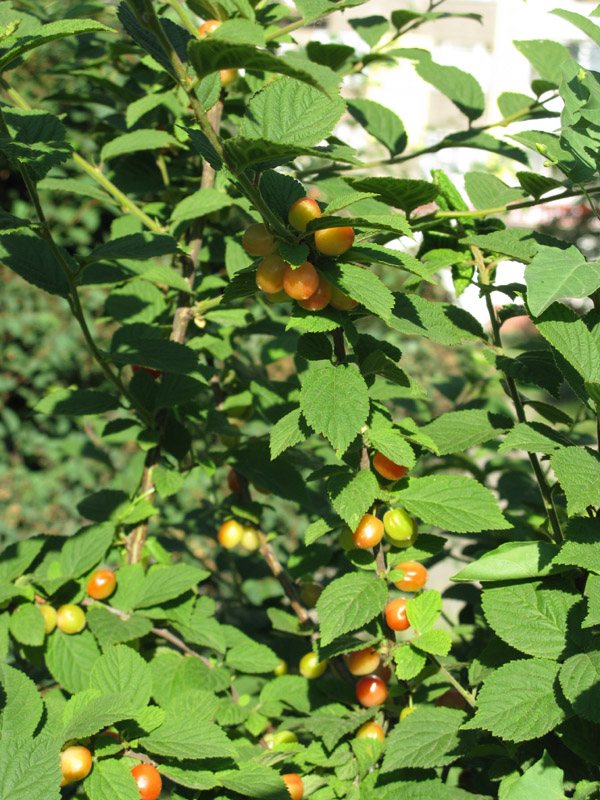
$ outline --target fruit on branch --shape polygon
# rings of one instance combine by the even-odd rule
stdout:
[[[73,604],[66,604],[59,607],[57,614],[57,626],[64,634],[75,634],[81,632],[84,628],[86,624],[86,614],[80,606]]]
[[[373,458],[373,467],[381,476],[389,480],[395,481],[401,479],[409,469],[407,467],[397,464],[380,452],[377,452]]]
[[[434,705],[438,707],[444,707],[453,709],[464,710],[466,706],[466,699],[460,692],[455,689],[450,689],[436,699]]]
[[[427,580],[428,576],[426,568],[418,562],[412,561],[398,563],[394,568],[404,571],[404,578],[395,582],[395,586],[402,591],[416,592],[423,588]]]
[[[393,545],[400,548],[405,548],[411,545],[415,541],[417,534],[417,523],[404,509],[396,508],[385,513],[383,519],[383,524],[386,536]]]
[[[288,670],[288,666],[286,661],[284,659],[280,659],[280,663],[273,671],[276,676],[281,676],[287,674]]]
[[[261,540],[259,532],[253,526],[243,526],[243,529],[240,544],[246,551],[251,552],[255,551],[260,548]]]
[[[319,276],[313,265],[307,261],[300,266],[294,269],[291,265],[287,265],[283,279],[283,287],[288,296],[298,300],[305,300],[311,296],[317,289],[319,285]]]
[[[369,675],[361,678],[356,685],[356,695],[360,704],[366,707],[371,707],[383,704],[387,698],[388,692],[385,682],[380,678],[373,675]]]
[[[263,223],[253,223],[245,231],[243,235],[242,244],[244,248],[250,255],[257,256],[265,256],[274,252],[277,248],[277,244],[274,238]]]
[[[379,666],[381,661],[379,653],[371,646],[366,648],[349,653],[347,658],[348,668],[351,673],[356,676],[364,676],[375,672]]]
[[[401,721],[416,710],[416,706],[405,706],[401,711],[399,717],[400,721]]]
[[[269,294],[275,294],[282,290],[284,273],[288,265],[278,254],[274,253],[267,256],[259,263],[256,274],[256,283],[259,289]]]
[[[347,552],[356,549],[356,545],[355,545],[352,532],[349,527],[345,526],[341,532],[339,538],[339,543],[343,550]]]
[[[238,70],[234,68],[220,69],[220,73],[222,88],[227,86],[234,81],[238,74]]]
[[[134,767],[131,771],[140,792],[141,800],[157,800],[162,790],[162,781],[159,772],[152,764],[142,763]]]
[[[385,608],[385,615],[388,626],[395,631],[400,631],[408,629],[410,626],[406,613],[406,598],[396,598],[388,603]]]
[[[234,519],[229,519],[222,524],[218,532],[217,537],[220,544],[227,549],[231,549],[237,546],[241,542],[244,529],[242,525]]]
[[[355,237],[354,229],[350,227],[335,227],[316,230],[314,236],[316,249],[321,253],[328,256],[338,256],[344,253],[352,247]]]
[[[295,734],[292,731],[286,730],[285,730],[274,733],[265,734],[264,739],[269,749],[271,750],[275,747],[282,744],[296,743],[298,740]]]
[[[86,590],[88,595],[94,599],[101,600],[108,598],[114,591],[117,583],[115,572],[108,569],[101,569],[93,573],[87,584]]]
[[[306,300],[298,300],[298,304],[304,309],[312,311],[318,311],[323,309],[329,304],[332,289],[331,285],[326,279],[319,275],[319,280],[317,288]]]
[[[322,213],[318,203],[313,199],[309,197],[302,197],[295,201],[290,208],[288,214],[288,219],[293,228],[301,232],[305,232],[309,222],[316,218],[321,217]]]
[[[299,672],[305,677],[309,679],[314,679],[320,676],[325,672],[327,665],[326,661],[319,662],[317,654],[312,651],[302,657],[299,663]]]
[[[332,307],[338,310],[347,311],[353,308],[357,305],[357,301],[353,299],[342,291],[337,286],[332,286],[332,292],[330,302]]]
[[[361,549],[372,548],[380,542],[383,536],[384,530],[384,525],[378,518],[371,514],[364,514],[352,535],[353,540],[356,547]]]
[[[62,779],[60,785],[62,787],[70,783],[84,779],[90,773],[92,766],[92,756],[90,750],[86,747],[79,745],[75,745],[67,748],[60,754],[60,766],[62,774]]]
[[[304,585],[301,589],[300,593],[300,597],[304,605],[308,608],[314,608],[325,587],[313,582]]]
[[[160,370],[138,365],[132,365],[132,371],[136,374],[140,369],[146,372],[154,379],[156,379],[162,375],[162,371]]]
[[[239,494],[241,489],[240,485],[239,476],[235,470],[231,469],[228,475],[227,481],[229,489],[234,493]]]
[[[213,33],[222,23],[218,20],[212,19],[206,21],[199,26],[199,32],[200,38],[204,38],[211,33]],[[237,69],[230,68],[220,70],[221,81],[223,88],[230,83],[236,78],[238,73]]]
[[[376,739],[382,742],[385,740],[385,733],[382,727],[377,723],[373,721],[368,721],[361,726],[357,731],[354,738],[362,739],[365,738]]]
[[[55,608],[48,603],[37,605],[44,619],[44,629],[46,634],[50,634],[56,626],[57,622],[57,613]]]
[[[294,773],[290,773],[286,774],[282,774],[281,777],[284,782],[292,800],[302,800],[304,793],[303,781],[299,775]]]

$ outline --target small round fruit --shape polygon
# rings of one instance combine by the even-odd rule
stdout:
[[[417,533],[417,522],[403,509],[398,508],[387,511],[384,515],[383,522],[386,536],[394,546],[402,548],[408,547],[415,540]]]
[[[371,707],[380,705],[384,703],[387,697],[388,692],[386,684],[381,678],[372,675],[361,678],[356,685],[356,695],[360,704],[366,707]]]
[[[199,26],[199,34],[203,37],[215,31],[222,24],[220,20],[212,19],[206,21]]]
[[[92,598],[98,600],[102,600],[108,598],[115,590],[117,580],[114,571],[106,569],[102,569],[96,571],[90,578],[87,584],[86,590],[88,595]]]
[[[388,603],[386,606],[385,611],[386,622],[391,629],[395,631],[400,631],[408,629],[410,626],[406,613],[406,598],[396,598]]]
[[[351,248],[355,238],[354,230],[350,227],[335,227],[316,230],[314,236],[316,249],[323,254],[329,256],[338,256],[344,253]]]
[[[227,86],[234,81],[238,74],[237,69],[233,68],[229,68],[220,70],[220,75],[222,88]]]
[[[344,527],[340,534],[339,539],[339,543],[344,551],[348,552],[357,548],[353,538],[352,532],[349,527]]]
[[[319,275],[319,280],[317,288],[306,300],[298,300],[298,304],[304,309],[312,311],[318,311],[324,309],[329,303],[331,296],[331,292],[332,288],[330,283],[326,279]]]
[[[246,551],[251,552],[255,551],[260,548],[261,541],[259,533],[256,529],[250,526],[244,526],[240,544]]]
[[[232,469],[228,474],[227,482],[230,490],[238,495],[240,492],[240,486],[239,477],[236,471]]]
[[[265,225],[261,223],[253,223],[245,230],[242,241],[243,248],[251,255],[256,256],[265,256],[274,252],[277,246],[275,239],[267,229]]]
[[[134,767],[131,772],[136,782],[142,800],[157,800],[162,790],[162,781],[158,770],[150,764],[142,763]]]
[[[395,568],[404,571],[404,578],[394,583],[395,587],[402,591],[416,592],[423,588],[427,580],[428,576],[426,568],[418,562],[412,561],[408,561],[397,564]]]
[[[302,800],[304,793],[304,789],[303,782],[300,776],[294,773],[288,773],[281,776],[284,782],[292,800]]]
[[[53,631],[57,624],[57,613],[55,608],[48,604],[40,604],[38,607],[44,619],[44,629],[46,634],[50,634]]]
[[[75,634],[81,632],[84,628],[86,624],[86,614],[80,606],[73,604],[66,604],[59,607],[57,614],[57,626],[64,634]]]
[[[308,583],[301,588],[300,597],[304,605],[308,608],[314,608],[325,587],[315,583]]]
[[[319,283],[319,276],[313,265],[308,260],[294,270],[291,265],[287,265],[283,279],[283,287],[289,297],[298,300],[304,300],[308,298],[317,290]]]
[[[326,661],[319,662],[317,654],[314,652],[309,652],[302,657],[299,663],[299,671],[305,678],[312,679],[319,677],[325,672],[327,665]]]
[[[435,700],[435,706],[440,707],[444,707],[453,709],[464,710],[466,706],[466,699],[455,689],[449,689]]]
[[[284,659],[280,659],[280,663],[273,671],[276,676],[281,676],[287,674],[288,670],[288,666],[286,661]]]
[[[274,253],[265,257],[259,264],[256,273],[256,285],[263,291],[269,294],[275,294],[282,290],[284,273],[288,265],[279,255]]]
[[[356,547],[362,549],[371,548],[375,546],[381,541],[384,531],[384,525],[378,518],[370,514],[365,514],[361,519],[356,529],[352,534],[354,543]]]
[[[380,664],[380,655],[374,648],[368,647],[348,654],[348,668],[351,673],[356,676],[362,676],[374,673]]]
[[[242,525],[234,519],[230,519],[223,523],[218,532],[217,538],[220,544],[227,549],[231,549],[237,546],[241,542],[244,529]]]
[[[358,730],[355,735],[355,737],[360,739],[367,738],[376,739],[383,742],[385,738],[385,733],[382,727],[377,723],[373,721],[370,721],[363,724]]]
[[[416,710],[416,706],[405,706],[401,711],[399,717],[400,721],[404,720],[405,718]]]
[[[381,476],[389,480],[395,481],[401,479],[408,472],[407,467],[397,464],[380,452],[377,452],[373,458],[373,467]]]
[[[352,298],[343,292],[337,287],[333,286],[330,303],[332,307],[338,310],[347,311],[352,309],[357,305],[357,301]]]
[[[285,744],[296,743],[298,740],[295,734],[291,731],[287,730],[283,730],[275,733],[266,734],[264,737],[265,742],[270,750],[279,745]]]
[[[309,197],[303,197],[295,201],[290,208],[288,215],[288,219],[293,228],[304,233],[308,223],[312,220],[322,216],[321,209],[316,201]]]
[[[62,774],[61,787],[73,782],[84,779],[90,772],[92,767],[92,756],[89,749],[80,745],[67,747],[60,755],[60,766]]]
[[[147,372],[154,380],[161,376],[162,371],[157,369],[146,367],[138,365],[132,365],[132,370],[135,374],[140,370]]]

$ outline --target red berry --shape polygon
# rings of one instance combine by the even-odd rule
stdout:
[[[151,368],[138,365],[133,365],[131,370],[135,373],[141,370],[146,372],[154,379],[156,379],[162,375],[161,370]]]
[[[142,763],[134,767],[131,772],[137,784],[140,795],[142,800],[157,800],[161,792],[162,786],[162,781],[157,769],[153,765]]]
[[[359,702],[366,707],[371,707],[383,704],[387,697],[388,692],[387,687],[383,680],[376,676],[371,675],[361,678],[356,685],[356,695]]]
[[[305,300],[311,296],[317,289],[319,284],[319,276],[313,265],[308,260],[294,270],[289,264],[284,272],[283,283],[283,287],[288,296],[298,300]]]
[[[376,516],[369,514],[365,514],[360,521],[358,526],[352,535],[355,546],[362,549],[371,548],[380,542],[383,536],[384,530],[383,523]]]
[[[240,486],[239,477],[236,471],[232,469],[229,473],[227,480],[229,489],[236,494],[240,494]]]
[[[399,465],[388,458],[380,452],[377,452],[373,458],[373,466],[376,471],[385,478],[389,480],[399,480],[407,473],[407,467]]]
[[[418,562],[412,561],[398,563],[395,568],[404,571],[404,578],[394,583],[395,587],[403,591],[415,592],[423,588],[427,580],[428,574],[426,568]]]
[[[112,570],[104,569],[96,571],[90,578],[87,584],[86,590],[88,595],[94,599],[101,600],[108,598],[113,592],[116,586],[116,575]]]
[[[406,598],[398,598],[388,603],[385,609],[386,622],[391,629],[395,631],[400,631],[408,629],[410,626],[406,613]]]
[[[329,304],[332,289],[331,285],[326,279],[319,275],[319,280],[317,288],[306,300],[298,300],[298,304],[306,310],[315,311],[321,310]]]
[[[449,689],[435,700],[435,706],[440,707],[444,707],[461,710],[464,710],[466,706],[466,699],[455,689]]]

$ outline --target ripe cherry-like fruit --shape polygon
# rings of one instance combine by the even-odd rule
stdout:
[[[309,197],[303,197],[295,201],[290,208],[288,215],[288,219],[293,228],[304,233],[309,222],[314,219],[322,216],[321,209],[316,201]]]
[[[395,587],[403,591],[415,592],[420,590],[426,583],[428,575],[426,568],[418,562],[412,561],[398,563],[395,568],[404,571],[404,578],[394,583]]]
[[[161,370],[151,368],[138,365],[133,365],[131,370],[135,373],[141,370],[147,372],[154,380],[161,376],[162,372]]]
[[[301,588],[300,597],[302,601],[307,608],[314,608],[325,587],[315,583],[308,583]]]
[[[374,648],[368,647],[348,654],[348,668],[351,673],[356,676],[361,676],[375,673],[380,664],[380,655]]]
[[[395,546],[401,548],[405,548],[411,545],[415,541],[417,534],[417,522],[403,509],[397,508],[388,511],[384,514],[383,523],[386,535],[390,542]]]
[[[443,707],[461,710],[464,710],[466,706],[466,699],[455,689],[449,689],[435,700],[435,706],[439,707]]]
[[[270,294],[274,294],[282,290],[283,286],[283,276],[288,265],[278,254],[274,253],[267,256],[259,263],[256,274],[256,283],[259,288],[265,292]]]
[[[385,738],[385,733],[382,727],[377,723],[373,721],[370,721],[363,724],[358,730],[354,737],[359,739],[368,738],[376,739],[383,742]]]
[[[287,674],[288,670],[288,666],[286,661],[284,659],[280,659],[280,663],[273,671],[276,676],[281,676]]]
[[[199,26],[199,32],[201,36],[205,36],[215,31],[221,25],[221,21],[215,19],[211,19],[206,21]]]
[[[354,230],[350,227],[335,227],[322,229],[315,231],[315,245],[318,251],[327,256],[337,256],[342,254],[351,248],[355,238]]]
[[[234,68],[228,68],[226,69],[221,69],[220,74],[222,87],[225,87],[234,81],[238,74],[238,70]]]
[[[332,307],[338,310],[347,311],[352,309],[357,305],[357,301],[353,299],[348,295],[343,292],[337,287],[333,285],[330,303]]]
[[[285,730],[274,733],[265,734],[264,739],[267,745],[270,750],[279,745],[283,744],[296,743],[298,740],[295,734],[289,730]]]
[[[57,612],[57,626],[64,634],[75,634],[82,631],[86,624],[86,615],[82,608],[74,604],[67,604],[60,606]]]
[[[44,629],[46,634],[52,633],[57,624],[57,613],[55,608],[48,604],[41,604],[36,607],[38,607],[44,619]]]
[[[245,230],[242,241],[243,248],[251,255],[256,256],[265,256],[271,254],[276,250],[277,244],[274,238],[263,223],[253,223]]]
[[[240,486],[239,477],[236,471],[232,469],[228,474],[227,482],[230,490],[238,495],[240,492]]]
[[[159,772],[153,765],[142,763],[134,767],[131,772],[137,784],[140,795],[142,800],[157,800],[161,792],[162,786],[162,781]]]
[[[288,773],[281,776],[292,799],[293,800],[302,800],[304,792],[303,782],[300,776],[294,773]]]
[[[304,309],[312,311],[318,311],[323,309],[329,304],[332,289],[331,285],[326,279],[319,275],[319,280],[317,288],[306,300],[298,300],[298,304]]]
[[[416,710],[416,706],[405,706],[401,711],[399,717],[400,721],[401,721]]]
[[[377,452],[373,458],[373,466],[376,471],[385,478],[389,480],[399,480],[407,473],[407,467],[397,464],[380,452]]]
[[[94,599],[101,600],[108,598],[112,594],[115,589],[117,580],[114,571],[106,569],[102,569],[96,571],[90,578],[87,584],[86,590],[88,595]]]
[[[361,678],[356,685],[356,696],[361,705],[367,707],[371,707],[383,704],[387,697],[388,692],[386,684],[381,678],[372,675]]]
[[[67,747],[60,755],[60,765],[62,774],[61,787],[73,782],[84,779],[90,772],[92,767],[92,756],[89,749],[80,745]]]
[[[312,679],[319,677],[325,672],[327,665],[326,661],[319,662],[317,654],[314,652],[309,652],[302,657],[299,663],[299,671],[305,678]]]
[[[361,519],[356,529],[352,535],[355,546],[361,549],[372,548],[380,542],[383,536],[384,530],[384,525],[378,518],[370,514],[365,514]]]
[[[255,551],[260,547],[261,541],[259,532],[251,526],[244,526],[240,543],[243,548],[249,552]]]
[[[400,631],[408,629],[410,626],[406,613],[406,598],[396,598],[388,603],[386,606],[385,611],[386,622],[391,629],[395,631]]]
[[[283,288],[289,296],[297,300],[304,300],[308,298],[317,290],[319,283],[319,276],[313,265],[308,260],[294,270],[289,264],[284,272],[283,283]]]
[[[222,524],[218,532],[217,537],[220,544],[227,549],[231,549],[237,546],[241,541],[243,533],[243,527],[240,523],[233,519],[230,519]]]

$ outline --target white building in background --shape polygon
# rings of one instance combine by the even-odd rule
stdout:
[[[425,24],[399,41],[398,47],[428,49],[437,63],[454,66],[471,73],[478,79],[486,96],[486,112],[475,124],[486,124],[502,118],[495,100],[502,92],[509,91],[531,95],[530,82],[536,75],[531,65],[512,44],[513,40],[548,39],[565,44],[583,67],[600,71],[600,48],[574,26],[551,12],[557,7],[576,12],[587,17],[598,5],[600,0],[447,0],[436,10],[460,13],[475,13],[482,16],[483,24],[464,18],[443,19]],[[407,131],[409,143],[407,152],[436,143],[447,133],[468,129],[468,121],[448,99],[418,77],[410,60],[400,60],[397,67],[372,65],[369,69],[367,82],[358,77],[349,90],[381,103],[395,111],[402,120]],[[426,177],[433,167],[442,167],[460,186],[464,173],[473,169],[492,169],[504,180],[515,186],[514,173],[523,166],[483,151],[462,148],[444,151],[389,169],[388,175]],[[369,49],[348,22],[352,19],[378,14],[389,19],[392,11],[399,9],[426,10],[430,4],[425,0],[371,0],[366,4],[332,16],[301,32],[299,41],[319,40],[324,42],[333,41],[350,44],[360,52]],[[565,207],[550,206],[521,213],[510,222],[527,228],[551,220],[553,215],[564,214]],[[475,289],[463,293],[460,303],[482,321],[488,319],[485,305]],[[357,148],[364,148],[368,138],[361,129],[350,122],[340,127],[339,136]],[[534,128],[552,130],[556,125],[556,119],[532,121],[490,131],[499,137],[508,132]],[[523,281],[523,265],[505,261],[500,267],[499,282]],[[542,171],[542,158],[530,152],[531,168]],[[493,301],[500,306],[508,299],[499,294]],[[558,100],[554,110],[560,111],[561,106]]]

